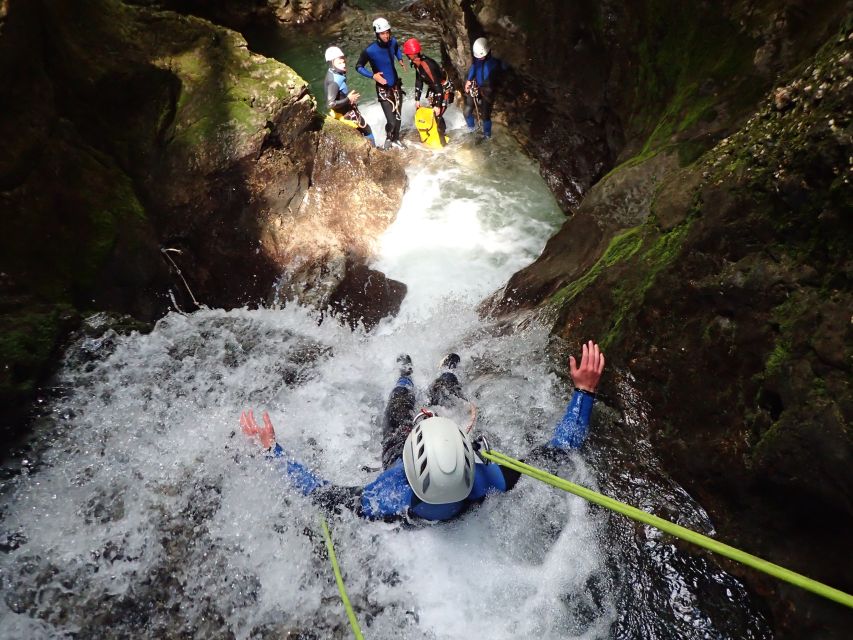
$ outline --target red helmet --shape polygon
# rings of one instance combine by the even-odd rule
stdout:
[[[408,56],[413,56],[421,52],[421,46],[418,40],[414,38],[410,38],[404,43],[403,48],[403,53]]]

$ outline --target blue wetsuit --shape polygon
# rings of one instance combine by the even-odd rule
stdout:
[[[468,497],[459,502],[443,504],[428,504],[418,498],[407,481],[402,459],[398,458],[375,479],[364,487],[341,487],[332,485],[289,456],[276,444],[272,455],[283,461],[282,467],[291,483],[305,494],[313,497],[324,506],[331,508],[346,506],[353,509],[362,517],[373,519],[389,519],[409,516],[438,521],[449,520],[486,498],[489,494],[505,492],[512,488],[520,477],[518,473],[490,462],[477,461],[473,487]],[[595,394],[576,390],[561,421],[556,427],[548,447],[555,450],[569,450],[578,448],[585,442]],[[404,376],[399,380],[395,391],[412,382]]]
[[[354,123],[359,131],[368,139],[370,143],[374,145],[374,137],[369,125],[360,113],[356,105],[352,104],[348,98],[349,92],[345,72],[329,67],[324,82],[324,87],[328,109],[336,113],[338,118]]]
[[[476,83],[477,89],[477,109],[483,125],[483,133],[485,137],[491,137],[492,122],[491,116],[495,95],[495,86],[499,79],[501,72],[505,70],[507,66],[500,60],[489,55],[482,59],[475,58],[467,73],[466,80]],[[467,125],[472,130],[475,126],[474,110],[475,106],[473,96],[469,94],[466,98],[464,113]]]
[[[373,79],[374,73],[381,72],[386,82],[385,86],[376,82],[377,97],[386,117],[386,139],[391,142],[399,140],[401,123],[402,99],[402,81],[396,70],[395,60],[402,61],[403,53],[395,37],[391,37],[387,44],[378,39],[363,50],[356,64],[357,72],[367,78]],[[373,71],[365,68],[368,63]]]

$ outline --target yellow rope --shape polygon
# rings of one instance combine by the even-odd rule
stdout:
[[[697,545],[775,577],[851,608],[853,608],[853,596],[844,592],[725,544],[701,534],[566,480],[529,465],[498,452],[481,450],[480,455],[487,459],[579,496],[589,501]]]
[[[344,606],[356,640],[364,640],[355,613],[347,595],[339,565],[336,556],[330,532],[326,520],[321,516],[321,524],[326,546],[333,569],[340,596]]]

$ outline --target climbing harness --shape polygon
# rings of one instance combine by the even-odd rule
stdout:
[[[479,107],[479,87],[476,80],[472,80],[469,89],[469,95],[471,96],[475,111],[477,120],[478,128],[482,128],[482,124],[480,112]]]
[[[707,549],[823,597],[853,608],[853,596],[844,592],[738,549],[619,501],[529,465],[486,447],[480,447],[479,453],[481,457],[539,480],[547,484],[574,494],[588,501]]]
[[[436,414],[423,406],[413,420],[411,425],[412,429],[423,420],[427,418],[435,417]]]
[[[332,566],[341,599],[347,614],[354,636],[358,640],[364,640],[356,615],[347,595],[340,568],[337,559],[328,525],[325,519],[321,515],[320,522],[326,546]]]
[[[391,86],[391,87],[379,85],[377,89],[378,98],[391,104],[393,112],[397,120],[401,120],[402,97],[404,92],[396,85]]]

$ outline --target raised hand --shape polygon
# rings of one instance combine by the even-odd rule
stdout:
[[[347,96],[351,104],[356,104],[360,98],[360,94],[356,91],[352,91]]]
[[[241,429],[249,438],[253,439],[257,438],[262,448],[267,449],[275,445],[276,440],[275,431],[268,413],[265,411],[263,414],[263,427],[259,426],[254,417],[253,412],[250,408],[249,412],[244,411],[241,413],[240,420]]]
[[[605,357],[597,344],[591,340],[583,346],[580,366],[577,366],[574,356],[570,356],[569,361],[570,369],[570,373],[576,388],[590,392],[595,392],[605,366]]]

